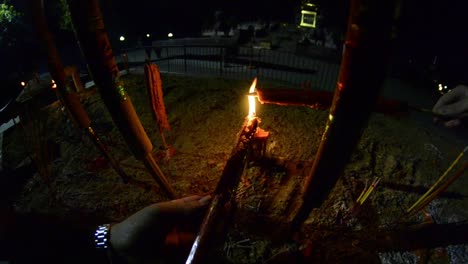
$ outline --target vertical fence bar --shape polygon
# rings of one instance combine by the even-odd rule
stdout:
[[[187,75],[187,49],[185,45],[184,45],[183,49],[184,53],[184,70]]]
[[[223,73],[223,69],[224,55],[224,51],[222,47],[219,48],[220,54],[220,65],[219,63],[220,69],[220,74],[222,77]]]
[[[280,59],[278,61],[281,63],[283,63],[284,57],[284,53],[280,52],[282,53],[278,53]],[[284,71],[279,71],[281,72],[280,76],[280,80],[283,81],[284,81],[285,73]]]
[[[187,48],[184,44],[184,71],[186,75],[187,73]]]
[[[319,72],[318,76],[319,88],[320,86],[321,90],[327,90],[326,86],[325,85],[323,75],[324,77],[324,65],[321,61],[317,60],[315,60],[316,66],[317,64],[318,74]]]
[[[303,56],[301,59],[301,68],[306,69],[308,69],[308,67],[306,67],[306,60]],[[307,74],[305,78],[301,80],[301,84],[299,85],[303,85],[305,88],[305,83],[308,79],[309,78]]]
[[[206,48],[207,47],[204,47],[200,49],[200,52],[201,56],[200,54],[201,61],[200,59],[201,65],[201,72],[202,74],[205,73],[206,69],[206,62],[204,56],[205,56]]]
[[[197,68],[196,72],[199,73],[201,73],[202,63],[201,50],[202,48],[200,47],[198,48],[196,48],[195,51],[197,59],[196,62],[197,60]]]
[[[323,63],[323,72],[322,76],[323,86],[326,90],[330,91],[330,89],[327,76],[328,74],[328,65],[327,63]]]
[[[168,47],[165,47],[166,53],[166,57],[165,55],[167,70],[166,68],[167,72],[169,72],[169,63],[168,56],[169,58],[168,51]]]
[[[330,90],[331,90],[336,87],[336,84],[333,83],[333,77],[332,79],[333,73],[332,65],[331,63],[327,63],[327,83],[329,84],[327,84]]]
[[[179,47],[174,47],[172,50],[171,54],[173,58],[173,62],[172,62],[174,70],[173,71],[177,73],[179,70],[179,63],[180,65],[179,58],[179,54],[178,56],[179,51]]]
[[[295,55],[291,53],[290,52],[289,57],[290,57],[289,62],[287,66],[292,67],[294,67],[295,63]],[[286,78],[288,82],[292,83],[292,73],[293,72],[289,71],[288,70]]]
[[[320,86],[319,80],[319,76],[320,74],[319,69],[316,64],[316,61],[311,59],[310,62],[311,66],[315,71],[314,85],[319,89],[317,90],[322,90],[322,88]]]
[[[265,59],[266,49],[263,49],[259,54],[259,56],[258,61],[261,62],[259,65],[265,65]],[[263,79],[263,66],[259,66],[258,70],[258,74],[257,74],[260,78],[260,75]]]
[[[254,57],[255,71],[255,75],[258,76],[259,72],[260,64],[261,66],[260,61],[260,57],[261,49],[257,49],[256,54]]]

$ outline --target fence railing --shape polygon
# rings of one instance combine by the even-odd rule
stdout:
[[[189,75],[218,76],[229,78],[251,78],[257,76],[263,80],[270,80],[286,84],[295,87],[307,86],[313,89],[333,91],[336,85],[339,69],[339,63],[335,61],[330,61],[297,55],[293,53],[248,47],[218,46],[173,46],[145,47],[128,50],[121,54],[125,56],[129,65],[136,66],[143,65],[149,53],[151,61],[157,64],[162,72],[180,73]],[[117,60],[122,63],[122,56]]]

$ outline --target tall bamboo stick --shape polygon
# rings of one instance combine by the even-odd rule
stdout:
[[[84,1],[72,0],[68,0],[72,21],[75,31],[76,36],[79,41],[81,50],[86,58],[90,72],[98,88],[98,90],[116,125],[136,158],[143,161],[148,171],[153,178],[164,190],[170,199],[177,196],[152,156],[152,152],[153,146],[141,123],[139,118],[128,95],[125,90],[125,86],[120,78],[120,74],[113,53],[105,28],[100,9],[98,0],[90,0]]]
[[[121,178],[124,183],[128,182],[129,178],[114,158],[110,155],[105,146],[100,139],[95,133],[91,125],[91,121],[87,113],[81,104],[78,96],[71,87],[73,84],[73,80],[66,80],[65,71],[52,35],[49,30],[44,12],[43,0],[30,0],[33,11],[36,27],[38,32],[44,43],[47,50],[48,60],[48,67],[52,77],[56,82],[58,94],[75,123],[84,130],[95,145],[109,162],[113,168]]]
[[[293,228],[298,228],[307,218],[313,208],[320,207],[338,180],[361,136],[362,132],[375,105],[385,74],[389,55],[391,34],[395,8],[395,1],[354,0],[351,7],[344,53],[341,64],[340,73],[328,121],[317,153],[315,157],[312,169],[305,179],[300,195],[301,197],[295,208],[296,212],[293,221]]]
[[[213,198],[209,208],[203,220],[201,227],[193,244],[188,258],[185,264],[209,263],[209,256],[216,242],[219,242],[224,232],[226,222],[225,219],[229,213],[229,209],[232,208],[232,197],[244,168],[248,151],[251,146],[251,142],[257,130],[259,119],[247,117],[240,132],[237,143],[224,167],[221,177],[213,194]]]

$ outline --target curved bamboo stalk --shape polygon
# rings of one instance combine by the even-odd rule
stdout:
[[[106,158],[113,168],[121,178],[124,183],[128,183],[129,177],[123,170],[118,163],[110,154],[107,149],[91,126],[91,121],[86,111],[80,102],[79,96],[74,91],[71,87],[73,84],[73,79],[67,80],[66,79],[65,71],[52,35],[49,30],[44,12],[43,0],[30,0],[33,11],[37,30],[43,41],[47,49],[48,61],[48,67],[57,87],[58,94],[72,119],[78,126],[85,130],[86,133],[94,144],[102,154]]]
[[[396,4],[394,0],[389,1],[356,0],[352,1],[344,52],[340,70],[339,79],[335,92],[329,118],[310,172],[304,180],[303,187],[300,194],[301,198],[294,207],[295,212],[292,225],[292,229],[298,229],[307,218],[313,208],[320,207],[325,200],[340,177],[342,172],[361,136],[363,130],[378,98],[381,85],[384,80],[390,53],[393,24]]]
[[[125,84],[120,78],[120,73],[114,57],[108,36],[106,32],[98,0],[90,0],[84,1],[72,0],[68,0],[72,21],[77,39],[79,40],[80,47],[87,61],[90,72],[97,86],[102,99],[108,110],[115,124],[118,128],[130,149],[136,158],[144,161],[144,164],[150,174],[160,185],[170,199],[176,198],[176,194],[168,182],[155,160],[149,157],[151,154],[153,146],[141,123],[141,122],[125,89]]]

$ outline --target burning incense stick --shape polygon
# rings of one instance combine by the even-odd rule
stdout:
[[[366,190],[366,187],[356,201],[358,204],[362,205],[367,199],[374,190],[377,185],[380,181],[380,178],[376,177],[378,178],[375,178],[371,185]]]
[[[407,214],[411,215],[419,211],[425,207],[441,193],[444,191],[454,182],[460,177],[462,176],[464,172],[468,169],[468,163],[465,163],[450,179],[439,188],[432,193],[423,200],[410,212]]]
[[[448,116],[444,115],[434,112],[430,109],[422,108],[408,105],[408,108],[412,109],[412,110],[424,113],[427,113],[433,115],[435,117],[442,118],[440,119],[445,119],[449,118]]]
[[[462,158],[464,155],[468,150],[468,146],[464,148],[464,149],[456,158],[440,177],[431,187],[427,192],[423,195],[408,209],[407,210],[407,214],[411,214],[415,212],[419,207],[420,209],[420,205],[424,203],[426,199],[428,199],[431,195],[431,194],[446,177],[449,173],[458,163]]]

